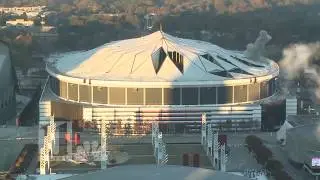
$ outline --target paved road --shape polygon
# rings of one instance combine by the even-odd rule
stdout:
[[[275,136],[260,136],[258,135],[260,138],[264,140],[264,143],[273,153],[274,158],[282,162],[285,171],[289,173],[292,178],[294,178],[294,180],[312,180],[315,178],[313,177],[305,171],[301,169],[297,169],[295,168],[289,163],[287,154],[285,149],[277,143],[274,139],[276,139]]]

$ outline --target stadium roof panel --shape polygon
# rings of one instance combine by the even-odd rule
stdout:
[[[99,80],[132,81],[153,81],[157,82],[162,81],[166,82],[181,81],[223,81],[227,79],[241,79],[245,77],[265,76],[269,74],[274,68],[271,61],[258,61],[248,60],[241,52],[226,50],[210,43],[196,40],[178,38],[165,33],[160,30],[149,35],[137,38],[111,42],[91,50],[62,54],[50,57],[52,63],[48,67],[58,73],[73,77]],[[217,75],[225,73],[226,70],[228,74],[233,73],[234,75],[225,77]],[[237,74],[231,71],[237,68]],[[240,72],[247,72],[243,74]]]

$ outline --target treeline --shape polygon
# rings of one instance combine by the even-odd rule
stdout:
[[[132,12],[139,13],[153,12],[157,10],[163,13],[178,13],[186,11],[196,11],[201,12],[210,10],[219,13],[234,13],[251,11],[262,8],[273,8],[279,6],[283,6],[305,4],[310,4],[319,3],[319,0],[36,0],[0,0],[0,6],[23,6],[46,5],[53,9],[63,11],[72,11],[94,13],[104,12],[111,13],[128,13]]]
[[[316,5],[305,5],[295,6],[279,7],[271,9],[262,9],[250,12],[245,12],[241,13],[216,15],[209,12],[198,13],[194,12],[184,12],[177,16],[167,16],[162,19],[162,27],[166,31],[176,35],[183,36],[187,38],[201,39],[203,35],[200,31],[205,30],[211,34],[203,39],[227,48],[244,50],[247,44],[255,40],[260,30],[263,29],[267,31],[273,38],[268,44],[267,50],[281,57],[282,48],[292,43],[301,42],[312,42],[320,40],[320,35],[318,32],[320,28],[320,21],[317,21],[320,5]],[[159,28],[158,24],[155,29]],[[276,59],[280,57],[272,57]]]

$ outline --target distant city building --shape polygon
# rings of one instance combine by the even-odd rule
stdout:
[[[22,15],[22,14],[26,13],[29,18],[34,17],[36,17],[41,12],[45,10],[46,6],[33,6],[29,7],[0,7],[0,12],[2,12],[10,14]]]
[[[277,94],[276,87],[276,80],[279,73],[279,66],[274,62],[265,58],[260,61],[248,59],[242,52],[227,50],[206,42],[174,37],[161,31],[139,38],[112,42],[88,51],[74,52],[53,56],[49,60],[53,61],[47,64],[46,68],[50,76],[44,90],[40,103],[40,125],[47,125],[49,116],[53,115],[61,121],[73,121],[93,123],[99,125],[101,120],[108,120],[112,125],[114,134],[123,132],[121,124],[130,124],[130,132],[134,134],[141,134],[150,133],[151,121],[159,121],[161,132],[166,133],[200,133],[201,121],[201,116],[204,111],[207,115],[207,122],[212,125],[214,129],[222,131],[235,131],[260,130],[263,116],[268,116],[269,112],[263,115],[263,103]]]
[[[25,26],[29,27],[34,25],[34,22],[30,20],[18,19],[14,19],[16,20],[10,20],[6,21],[6,25],[9,26]]]
[[[30,32],[32,36],[32,37],[37,38],[37,40],[52,42],[56,41],[58,38],[58,34],[56,28],[57,27],[51,26],[39,26],[35,27],[31,27]]]
[[[15,117],[16,113],[16,97],[15,90],[16,80],[14,74],[15,73],[13,68],[12,65],[10,54],[10,50],[8,46],[4,43],[0,41],[0,125],[2,125],[6,124]]]

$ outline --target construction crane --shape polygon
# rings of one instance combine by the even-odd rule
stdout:
[[[156,15],[156,13],[150,13],[144,16],[145,21],[145,25],[144,30],[148,30],[148,31],[152,30],[153,26],[154,26],[154,22]]]

